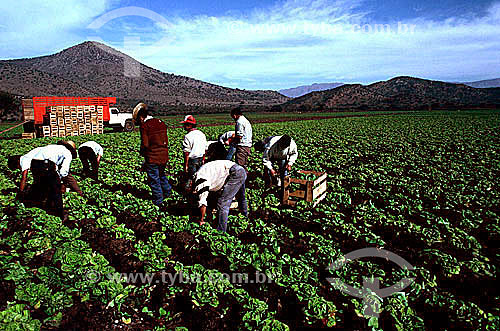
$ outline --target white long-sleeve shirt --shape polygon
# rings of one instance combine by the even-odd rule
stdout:
[[[33,160],[33,156],[37,154],[43,147],[39,147],[32,150],[26,154],[21,157],[20,160],[21,171],[24,172],[25,170],[29,170],[31,166],[31,161]]]
[[[94,152],[96,156],[101,155],[99,156],[103,156],[103,147],[96,142],[94,141],[87,141],[79,146],[79,148],[83,147],[87,147],[91,148]]]
[[[219,143],[220,141],[223,145],[224,144],[231,138],[235,136],[235,131],[229,131],[223,134],[219,137]]]
[[[184,140],[182,145],[184,153],[189,153],[189,159],[203,157],[207,148],[207,142],[205,134],[201,131],[196,129],[189,132],[185,135]]]
[[[250,123],[244,116],[240,116],[236,122],[235,127],[236,136],[240,137],[240,142],[239,140],[238,146],[247,147],[251,147],[252,145],[252,127]]]
[[[199,207],[203,206],[207,206],[207,200],[209,193],[218,191],[224,187],[226,180],[229,175],[230,169],[237,163],[227,160],[216,160],[205,164],[198,170],[194,176],[195,187],[194,192],[199,196]]]
[[[60,177],[64,177],[68,176],[70,170],[70,166],[72,159],[72,155],[70,151],[64,146],[60,145],[46,145],[48,146],[36,148],[22,157],[20,161],[22,171],[26,170],[30,168],[32,160],[47,160],[51,161],[56,164],[56,170]]]
[[[270,170],[274,169],[273,168],[271,160],[287,160],[287,164],[292,166],[295,162],[298,156],[297,146],[294,140],[292,139],[289,146],[283,150],[279,150],[277,143],[282,136],[275,136],[266,138],[266,143],[264,147],[263,160],[264,166]]]

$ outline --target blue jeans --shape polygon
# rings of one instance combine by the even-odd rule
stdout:
[[[226,232],[227,228],[227,223],[230,207],[234,197],[236,197],[240,210],[246,217],[248,214],[248,207],[245,195],[245,183],[247,176],[246,170],[242,167],[238,165],[234,165],[230,170],[228,178],[223,188],[223,191],[217,202],[217,206],[218,230],[221,231]]]
[[[228,150],[227,153],[226,160],[232,160],[233,156],[236,151],[236,148],[234,146],[230,145]]]
[[[153,203],[158,206],[163,202],[164,198],[170,196],[172,189],[172,187],[168,181],[165,172],[165,165],[150,164],[146,164],[145,169],[148,176],[148,182],[152,192],[153,199]]]
[[[199,158],[190,158],[188,161],[188,170],[187,177],[185,185],[185,190],[188,191],[191,186],[195,173],[200,169],[203,164],[203,158],[201,157]]]

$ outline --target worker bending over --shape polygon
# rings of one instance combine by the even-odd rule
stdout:
[[[43,147],[36,148],[23,156],[13,156],[9,158],[8,165],[11,170],[21,169],[22,176],[19,189],[23,196],[26,192],[26,187],[28,171],[31,170],[33,177],[33,184],[31,190],[32,194],[38,194],[36,200],[40,201],[47,210],[64,219],[68,216],[64,214],[62,195],[67,184],[77,189],[79,194],[83,195],[76,182],[70,174],[70,167],[72,159],[77,158],[76,146],[74,142],[70,141],[61,141],[56,145],[50,145]]]
[[[288,176],[289,172],[296,161],[298,156],[297,146],[291,137],[287,135],[281,136],[270,136],[256,143],[254,147],[256,151],[263,152],[264,176],[266,187],[272,186],[273,178],[277,177],[278,173],[273,167],[273,163],[278,165],[279,176],[278,185],[281,187],[285,177]]]
[[[226,160],[218,160],[207,163],[200,168],[194,177],[194,182],[190,189],[197,197],[199,207],[201,212],[200,225],[203,225],[208,204],[207,199],[210,192],[215,192],[222,191],[217,201],[217,213],[218,225],[217,229],[226,233],[227,227],[227,222],[231,203],[236,196],[240,211],[246,216],[248,215],[248,208],[245,193],[245,181],[247,177],[245,169],[232,161]]]
[[[93,179],[98,180],[98,170],[101,159],[103,155],[103,147],[94,141],[88,141],[82,144],[81,144],[78,150],[78,154],[83,166],[83,176],[88,176]]]
[[[225,146],[229,146],[226,157],[227,160],[232,160],[234,154],[236,150],[235,135],[235,131],[227,131],[227,132],[219,136],[218,141],[224,145]]]

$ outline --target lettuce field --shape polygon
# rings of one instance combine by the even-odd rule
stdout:
[[[214,219],[201,227],[189,215],[191,205],[177,192],[167,199],[167,207],[160,209],[152,204],[145,173],[140,171],[139,136],[137,132],[73,137],[77,144],[94,139],[105,148],[98,181],[80,178],[81,162],[73,159],[72,171],[86,197],[69,192],[64,195],[64,203],[70,215],[68,223],[16,200],[16,189],[20,175],[7,169],[7,155],[25,153],[33,148],[54,142],[56,138],[25,140],[1,140],[0,205],[0,330],[74,329],[157,330],[181,329],[200,330],[240,329],[293,330],[304,328],[391,330],[436,330],[458,328],[477,330],[500,330],[500,289],[498,285],[500,261],[500,111],[471,111],[388,115],[254,124],[254,141],[270,135],[290,134],[298,144],[299,157],[291,176],[299,169],[328,172],[328,189],[326,198],[314,208],[308,202],[300,202],[293,208],[280,206],[276,191],[265,190],[260,156],[254,150],[250,160],[247,188],[249,219],[237,214],[229,216],[228,233],[218,233]],[[363,299],[348,295],[334,287],[327,279],[336,278],[359,289],[369,277],[378,277],[382,288],[398,283],[403,278],[415,279],[407,288],[384,298],[372,293],[372,303],[381,307],[378,316],[365,316]],[[414,268],[408,269],[381,258],[363,258],[351,261],[338,270],[328,270],[329,265],[346,254],[366,247],[377,247],[394,253],[408,261]],[[181,140],[185,132],[181,129],[170,129],[170,181],[175,184],[182,164]],[[200,128],[212,140],[232,127],[226,125]]]

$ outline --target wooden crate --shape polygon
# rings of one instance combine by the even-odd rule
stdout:
[[[288,177],[284,178],[284,194],[282,203],[286,205],[294,206],[298,200],[303,200],[313,203],[313,207],[315,206],[326,197],[327,189],[327,175],[325,172],[305,171],[302,170],[298,172],[306,175],[313,174],[318,178],[313,181]],[[290,184],[299,184],[301,188],[297,190],[290,192]]]
[[[44,137],[49,137],[51,133],[51,127],[47,126],[43,126],[42,128],[42,132]]]
[[[22,139],[31,139],[36,138],[36,133],[32,132],[30,133],[22,133]]]

